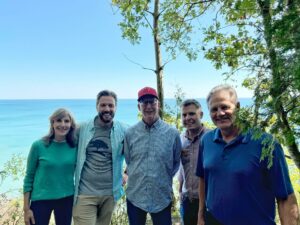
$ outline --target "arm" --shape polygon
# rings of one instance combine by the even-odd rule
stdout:
[[[175,139],[173,147],[173,173],[172,175],[174,176],[178,170],[179,168],[180,162],[180,158],[182,147],[181,141],[179,133],[178,133]]]
[[[38,147],[37,143],[33,143],[33,144],[30,150],[27,161],[26,175],[25,176],[23,188],[24,198],[23,211],[24,209],[24,221],[26,225],[30,225],[30,223],[35,224],[34,216],[32,211],[30,208],[30,202],[31,194],[33,187],[33,183],[36,171],[36,169],[38,165]]]
[[[204,178],[200,177],[199,186],[199,203],[198,220],[198,225],[204,225],[204,220],[205,204],[205,185]]]
[[[31,209],[30,208],[30,194],[31,194],[30,192],[26,192],[25,194],[24,192],[24,204],[23,208],[24,212],[24,219],[25,225],[35,224],[35,221],[33,213]]]
[[[128,135],[125,134],[124,141],[123,149],[125,161],[127,166],[126,169],[126,173],[128,172],[127,169],[128,166],[130,162],[130,154],[128,140]]]
[[[32,192],[35,175],[38,166],[39,156],[39,143],[36,142],[32,144],[27,160],[26,171],[26,172],[23,185],[23,193],[30,192]]]
[[[204,177],[203,158],[203,151],[204,149],[203,140],[201,140],[199,146],[199,152],[196,171],[196,177],[197,175],[200,179],[199,180],[199,202],[198,221],[198,225],[205,225],[204,220],[204,214],[206,209],[205,205],[205,181]]]
[[[289,174],[288,166],[284,156],[284,152],[280,144],[276,142],[273,153],[274,157],[273,158],[273,164],[269,171],[273,189],[277,201],[278,207],[278,212],[280,220],[282,225],[299,225],[299,209],[297,205],[297,202],[292,185]]]
[[[298,225],[299,223],[299,209],[298,207],[296,198],[294,193],[293,193],[289,195],[288,195],[287,199],[278,199],[277,197],[278,210],[279,216],[281,223],[281,225]]]
[[[178,176],[179,188],[178,190],[179,192],[180,202],[182,199],[182,194],[183,180],[183,167],[181,163],[180,164],[179,172]]]
[[[125,168],[124,172],[123,170],[122,181],[122,186],[125,186],[127,184],[128,176],[127,172],[127,168]]]

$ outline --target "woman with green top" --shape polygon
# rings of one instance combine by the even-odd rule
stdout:
[[[48,225],[52,211],[54,211],[56,225],[70,225],[71,223],[74,188],[74,174],[76,159],[77,149],[75,137],[75,131],[76,127],[74,119],[70,113],[64,109],[57,109],[50,117],[50,129],[49,134],[33,143],[28,157],[26,173],[23,190],[24,194],[24,220],[26,225]]]

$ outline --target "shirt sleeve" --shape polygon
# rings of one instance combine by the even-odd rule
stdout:
[[[31,192],[33,188],[33,184],[36,171],[38,166],[39,154],[39,148],[37,142],[36,142],[32,144],[27,160],[26,174],[25,175],[23,187],[23,193],[30,192]]]
[[[185,172],[183,170],[183,166],[181,162],[180,165],[178,175],[178,180],[179,182],[183,182],[183,178],[184,174],[183,172]]]
[[[274,147],[273,156],[273,163],[270,169],[270,173],[271,177],[272,187],[276,198],[285,199],[289,196],[288,195],[294,192],[289,175],[288,168],[285,158],[283,149],[279,143],[276,143]]]
[[[124,142],[124,146],[123,146],[125,161],[127,165],[129,165],[130,159],[130,154],[128,140],[128,136],[129,135],[125,134]]]
[[[182,146],[180,137],[179,133],[177,133],[173,147],[173,171],[172,175],[174,176],[178,170],[179,168],[180,162],[180,158]]]
[[[199,149],[198,159],[197,161],[196,176],[203,178],[204,178],[204,174],[203,161],[203,149],[204,151],[203,139],[200,140]]]

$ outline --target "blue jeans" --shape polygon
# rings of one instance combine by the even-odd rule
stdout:
[[[129,222],[130,225],[145,225],[146,221],[147,212],[135,206],[127,199],[127,211]],[[171,212],[171,204],[161,211],[157,213],[150,213],[153,224],[154,225],[172,225]]]
[[[191,200],[186,196],[183,196],[183,198],[180,205],[180,212],[182,220],[184,225],[197,225],[198,216],[199,204],[199,199],[195,199]]]
[[[52,211],[54,211],[54,213],[55,221],[56,225],[69,225],[71,224],[72,214],[73,200],[73,196],[69,196],[64,198],[52,200],[42,200],[32,201],[30,207],[33,212],[33,213],[35,220],[35,225],[48,225],[51,215]]]

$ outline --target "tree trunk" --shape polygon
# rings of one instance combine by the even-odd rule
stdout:
[[[272,44],[272,20],[270,10],[270,0],[257,0],[258,4],[260,8],[263,20],[264,32],[264,36],[267,46],[268,53],[270,61],[270,65],[272,76],[272,81],[270,93],[275,102],[274,109],[277,116],[281,123],[281,127],[284,138],[290,154],[298,169],[300,169],[300,154],[299,149],[296,142],[295,135],[289,123],[288,118],[286,113],[282,102],[281,95],[284,91],[283,88],[284,82],[281,78],[282,74],[280,73],[279,66],[279,60],[275,50]]]
[[[163,118],[164,104],[164,99],[163,80],[163,69],[161,51],[160,45],[159,26],[159,0],[155,0],[154,4],[153,23],[153,27],[154,31],[153,32],[155,55],[156,70],[155,70],[157,81],[157,90],[160,103],[160,109],[159,114],[161,118]]]

